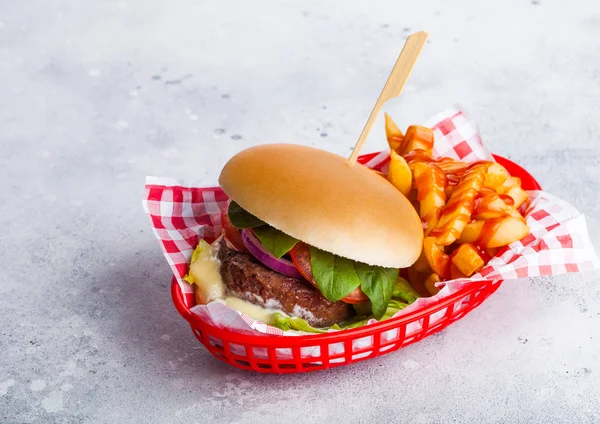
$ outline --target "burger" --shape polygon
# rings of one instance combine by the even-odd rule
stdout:
[[[410,201],[384,177],[361,164],[349,162],[346,158],[320,149],[290,144],[265,144],[243,150],[228,161],[220,174],[219,184],[230,199],[221,210],[222,237],[210,245],[202,240],[193,255],[187,280],[194,284],[196,303],[222,302],[259,320],[287,329],[300,322],[309,329],[337,328],[365,317],[381,319],[386,315],[398,292],[411,291],[409,286],[398,288],[400,271],[414,263],[422,252],[423,232],[420,218]]]

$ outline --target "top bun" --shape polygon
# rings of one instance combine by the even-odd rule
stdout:
[[[308,244],[328,252],[363,263],[385,267],[402,268],[412,265],[421,253],[423,238],[422,224],[418,214],[407,198],[384,178],[361,164],[350,164],[346,158],[318,149],[299,145],[285,144],[267,144],[246,149],[230,159],[221,172],[219,182],[225,193],[246,210],[277,229]]]

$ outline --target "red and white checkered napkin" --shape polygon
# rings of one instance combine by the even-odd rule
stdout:
[[[523,239],[506,247],[495,256],[482,271],[470,278],[446,282],[444,287],[436,296],[420,299],[397,314],[398,316],[433,303],[452,294],[469,282],[486,280],[494,281],[583,271],[600,267],[598,259],[588,235],[585,219],[577,210],[565,202],[543,191],[531,191],[532,202],[526,213],[526,221],[532,232]],[[161,243],[165,257],[180,285],[187,305],[194,305],[193,289],[182,278],[187,272],[192,253],[201,237],[212,243],[221,233],[220,208],[227,198],[220,188],[202,188],[189,183],[169,179],[148,177],[143,205],[152,222],[154,232]],[[460,108],[454,107],[437,115],[427,125],[434,129],[435,139],[434,154],[440,157],[449,157],[465,161],[493,160],[492,156],[483,145],[477,127]],[[193,306],[192,311],[211,323],[243,331],[273,335],[292,334],[259,322],[220,303],[214,302],[208,305]],[[389,163],[389,151],[383,151],[365,164],[386,173]],[[430,326],[446,314],[443,309],[430,318]],[[407,328],[407,332],[417,330],[420,323],[413,323],[414,328]],[[318,352],[305,352],[307,356],[318,356]],[[394,337],[393,330],[389,330],[390,339]]]

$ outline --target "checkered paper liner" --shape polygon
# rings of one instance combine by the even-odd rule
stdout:
[[[219,302],[194,306],[193,288],[181,278],[186,275],[191,255],[201,238],[210,243],[219,237],[221,232],[220,208],[229,199],[219,187],[198,187],[195,183],[165,178],[147,177],[143,205],[151,221],[154,233],[160,242],[164,255],[180,286],[186,305],[203,320],[210,324],[252,334],[271,335],[298,335],[295,331],[284,331],[256,320]],[[502,280],[580,272],[600,267],[600,263],[589,238],[585,218],[574,207],[544,191],[530,191],[531,202],[525,214],[531,233],[523,239],[503,248],[480,272],[469,278],[447,281],[438,294],[428,298],[421,298],[394,316],[399,316],[435,303],[461,289],[464,285],[477,281],[486,281],[490,284],[497,284]],[[494,159],[483,145],[478,128],[460,107],[455,106],[437,115],[426,124],[434,130],[435,140],[434,157],[448,157],[468,162]],[[389,151],[382,151],[367,162],[366,166],[386,173],[389,166]],[[369,338],[356,340],[353,344],[353,350],[369,347]],[[319,347],[302,350],[303,357],[315,357],[320,355]],[[382,342],[398,337],[396,328],[382,334]],[[446,311],[442,310],[430,317],[430,326],[443,317]],[[335,344],[330,346],[330,354],[337,354],[344,351],[343,342],[337,349]],[[416,322],[409,325],[406,331],[418,330],[420,323]],[[232,346],[232,353],[243,354],[243,347]],[[283,358],[289,353],[280,352]]]

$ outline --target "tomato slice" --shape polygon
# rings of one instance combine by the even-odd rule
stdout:
[[[361,290],[360,286],[359,286],[352,292],[341,300],[346,303],[353,304],[357,304],[365,302],[369,300],[365,293]]]
[[[290,250],[289,254],[294,264],[298,269],[305,279],[310,282],[313,286],[318,287],[314,281],[310,264],[310,254],[309,247],[306,243],[299,242]]]
[[[292,261],[306,280],[310,282],[314,287],[318,289],[318,287],[313,277],[310,262],[310,252],[309,247],[306,243],[298,242],[289,253]],[[353,304],[363,303],[363,302],[368,301],[368,297],[363,292],[359,286],[358,288],[341,300],[346,303]]]
[[[242,252],[246,252],[247,250],[242,240],[240,230],[233,225],[230,220],[228,216],[228,211],[231,200],[230,198],[222,207],[221,210],[221,223],[224,236],[227,242],[236,250]]]

